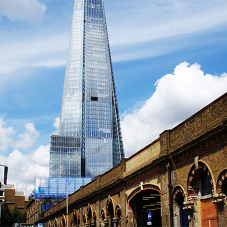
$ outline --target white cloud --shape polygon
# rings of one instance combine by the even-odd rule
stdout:
[[[194,47],[199,45],[204,46],[208,43],[224,43],[226,35],[220,35],[220,32],[226,31],[227,20],[227,16],[226,12],[227,2],[222,0],[206,1],[181,1],[175,0],[161,1],[156,1],[144,0],[142,5],[138,0],[132,0],[129,5],[127,1],[121,1],[117,0],[107,4],[107,19],[108,31],[113,62],[124,61],[156,56],[161,56],[179,50],[181,50],[190,46]]]
[[[50,134],[53,135],[58,135],[58,131],[59,127],[60,119],[58,116],[56,119],[55,117],[55,122],[53,124],[54,128],[55,126],[56,131]]]
[[[57,131],[59,128],[60,118],[58,117],[56,118],[55,119],[55,123],[54,121],[53,125]]]
[[[47,67],[52,68],[66,65],[67,55],[67,51],[69,39],[69,33],[56,34],[51,34],[47,35],[44,31],[40,31],[40,34],[34,34],[36,37],[31,36],[27,37],[20,37],[16,40],[12,39],[9,34],[5,35],[8,37],[9,36],[10,38],[6,40],[1,40],[0,45],[1,52],[0,53],[0,60],[2,63],[0,67],[0,73],[8,76],[5,76],[5,80],[10,80],[9,74],[19,69],[29,67]],[[0,81],[0,85],[3,84],[4,81]]]
[[[11,145],[12,147],[17,148],[27,149],[31,147],[33,147],[32,146],[38,138],[39,136],[39,132],[37,131],[36,130],[33,123],[29,123],[25,125],[25,130],[23,134],[22,134],[18,136],[22,138],[22,140],[18,141],[14,141]]]
[[[25,130],[23,134],[22,134],[18,136],[22,139],[17,141],[11,138],[15,133],[12,126],[7,128],[4,127],[5,123],[3,119],[1,117],[0,119],[0,150],[5,151],[8,147],[26,149],[31,148],[32,146],[38,138],[39,137],[39,133],[35,128],[33,123],[31,123],[25,124]]]
[[[16,185],[16,190],[25,191],[27,197],[30,194],[35,187],[35,182],[34,184],[35,177],[46,176],[48,176],[49,172],[49,145],[45,146],[42,145],[30,154],[22,154],[18,149],[12,150],[14,151],[7,156],[9,157],[0,156],[1,162],[7,165],[8,165],[8,183]],[[3,180],[3,169],[0,170],[2,178]]]
[[[48,145],[46,146],[42,145],[37,149],[36,149],[32,156],[32,160],[38,164],[41,165],[45,166],[49,166],[49,156],[50,146]]]
[[[15,137],[17,133],[13,129],[13,127],[5,127],[6,124],[2,118],[0,118],[0,150],[7,150],[8,147],[13,147],[17,148],[8,154],[0,155],[1,164],[6,164],[8,167],[8,184],[14,184],[17,191],[25,191],[27,197],[35,187],[35,177],[44,177],[49,175],[49,157],[50,145],[40,145],[37,149],[33,150],[26,154],[22,153],[19,149],[26,149],[32,146],[34,142],[39,138],[39,132],[35,128],[33,123],[25,124],[25,130],[23,134],[18,136],[22,139],[19,141],[15,141],[10,138],[14,135]],[[3,181],[3,168],[0,168],[0,181]],[[58,118],[55,119],[55,125],[58,120]]]
[[[11,140],[10,136],[15,133],[15,131],[14,131],[12,126],[8,128],[4,128],[5,123],[3,119],[4,118],[0,118],[0,150],[6,150],[8,148],[8,144],[11,144],[12,142],[12,138]]]
[[[227,74],[225,73],[220,76],[216,76],[208,74],[204,74],[199,65],[196,63],[190,66],[187,62],[183,62],[176,67],[173,74],[168,74],[164,76],[156,82],[156,91],[144,104],[141,109],[137,109],[132,113],[124,113],[123,118],[121,123],[122,129],[125,152],[127,157],[131,155],[157,138],[158,138],[160,133],[164,130],[172,128],[215,99],[227,91]]]
[[[0,18],[6,16],[9,20],[13,21],[17,20],[30,21],[34,22],[40,20],[43,16],[46,10],[46,8],[45,4],[40,2],[37,0],[1,0],[0,3]]]
[[[157,1],[144,0],[142,5],[139,1],[131,0],[129,5],[127,1],[116,1],[108,6],[107,21],[108,27],[110,27],[109,34],[111,46],[114,45],[124,45],[133,44],[156,40],[172,36],[186,34],[203,31],[214,27],[222,25],[227,23],[227,16],[226,12],[227,2],[222,0],[208,1],[180,1],[176,0],[164,1],[161,2]]]

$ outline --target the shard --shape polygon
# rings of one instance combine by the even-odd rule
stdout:
[[[117,103],[108,38],[104,9],[103,0],[75,0],[67,62],[62,101],[59,132],[58,135],[51,136],[50,159],[50,177],[93,177],[103,173],[115,166],[124,158],[124,154]]]

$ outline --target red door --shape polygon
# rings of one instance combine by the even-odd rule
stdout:
[[[202,227],[218,227],[218,218],[217,205],[216,205],[212,203],[212,199],[208,199],[206,200],[202,200],[201,202],[202,220]]]

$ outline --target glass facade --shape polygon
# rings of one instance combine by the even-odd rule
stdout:
[[[124,154],[120,126],[113,74],[106,25],[103,3],[103,0],[75,0],[69,47],[64,86],[62,102],[59,132],[59,136],[51,136],[50,163],[50,177],[63,177],[67,176],[74,177],[92,177],[103,173],[119,163],[124,158]],[[59,142],[67,138],[77,141],[74,147],[70,147],[67,141],[64,146]]]

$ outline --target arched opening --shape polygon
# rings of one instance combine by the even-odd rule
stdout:
[[[177,186],[173,191],[173,218],[174,226],[188,227],[189,226],[188,219],[188,213],[186,209],[184,209],[184,203],[185,199],[183,189],[179,186]]]
[[[118,206],[117,204],[115,213],[117,218],[120,219],[121,217],[121,209],[119,205]]]
[[[78,214],[78,221],[77,222],[79,227],[80,223],[80,216]]]
[[[78,224],[77,221],[78,223],[77,216],[76,212],[74,212],[73,217],[73,221],[75,226],[79,225]]]
[[[106,205],[107,214],[107,218],[111,219],[110,220],[110,225],[113,226],[114,211],[112,199],[110,198],[108,198]]]
[[[222,184],[222,191],[227,197],[227,179],[226,177]]]
[[[62,226],[65,227],[66,225],[66,221],[64,215],[62,218]]]
[[[227,197],[227,170],[224,170],[224,172],[223,170],[218,178],[218,186],[217,190],[218,188],[218,193],[222,193],[226,195]]]
[[[117,226],[121,226],[121,209],[119,205],[117,205],[115,209],[115,215],[114,222],[114,226],[119,227]]]
[[[211,174],[207,166],[202,162],[198,162],[198,163],[193,165],[190,171],[188,178],[188,198],[190,202],[194,202],[196,200],[200,200],[200,209],[199,207],[201,214],[201,225],[202,227],[211,226],[218,226],[218,214],[217,207],[213,202],[212,194],[214,193],[213,181],[211,175]],[[192,213],[200,212],[196,210]],[[195,209],[199,209],[195,206],[194,207]]]
[[[105,218],[105,212],[103,208],[101,211],[101,219],[104,220]]]
[[[86,215],[83,215],[83,223],[86,224]]]
[[[197,168],[195,164],[194,164],[190,171],[188,179],[188,193],[189,199],[196,199],[199,197],[208,195],[213,193],[213,183],[210,172],[205,164],[199,161],[198,166]]]
[[[94,225],[96,226],[97,216],[95,211],[93,214]]]
[[[92,215],[91,206],[88,206],[87,209],[87,220],[90,224],[92,217]]]
[[[58,227],[57,219],[55,217],[54,226],[54,227]]]
[[[138,223],[137,224],[138,227],[141,226],[162,226],[161,217],[161,204],[159,188],[156,186],[148,185],[144,185],[142,189],[140,188],[136,189],[129,197],[129,201],[128,202],[133,212],[134,224]]]

